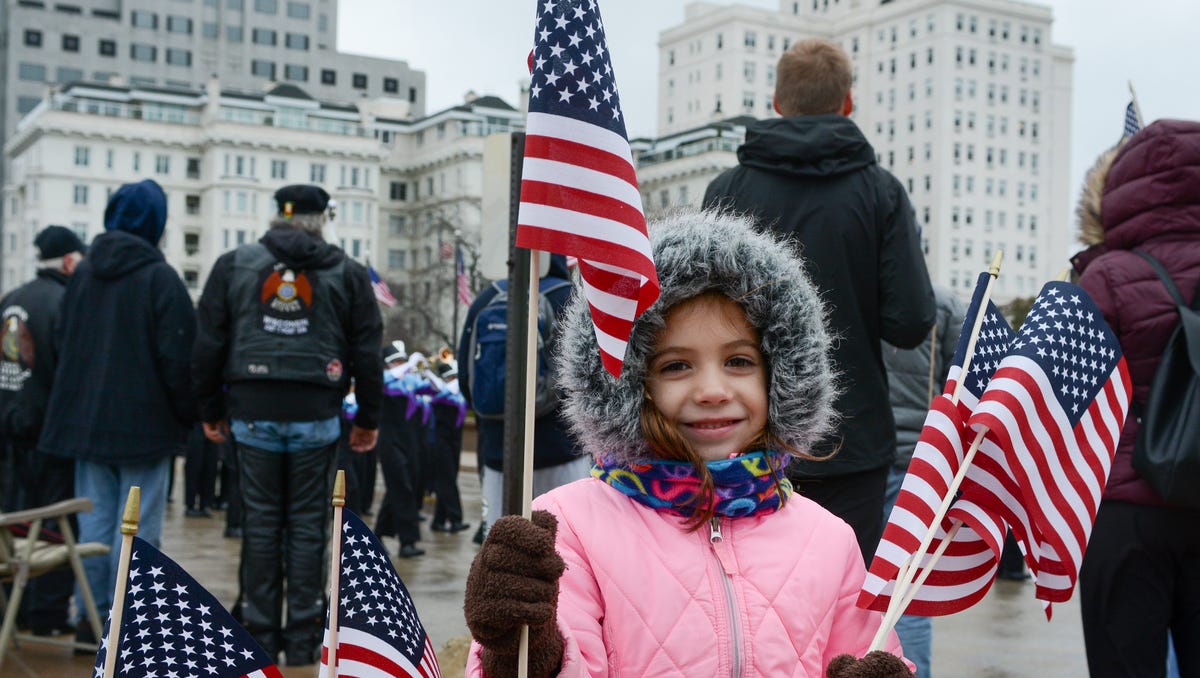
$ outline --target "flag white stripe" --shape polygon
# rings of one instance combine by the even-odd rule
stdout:
[[[518,220],[521,225],[527,225],[572,235],[606,242],[613,246],[624,248],[632,254],[644,257],[648,262],[652,262],[650,245],[647,236],[623,222],[569,209],[531,203],[521,202],[519,211]]]
[[[637,300],[616,295],[590,284],[586,277],[581,276],[586,299],[594,307],[607,315],[631,321],[634,319],[637,307]],[[642,276],[630,275],[628,271],[622,271],[626,278],[639,278]]]
[[[627,162],[632,172],[636,170],[628,141],[620,135],[607,129],[588,123],[563,116],[534,112],[529,112],[527,116],[526,131],[527,136],[546,136],[589,146],[608,153]]]
[[[339,650],[338,659],[339,675],[344,671],[348,674],[368,678],[375,676],[382,678],[388,678],[392,675],[373,667],[368,671],[363,668],[356,668],[352,674],[349,667],[368,667],[360,662],[347,661],[342,654],[344,646],[352,646],[361,648],[378,655],[415,675],[419,675],[416,667],[398,650],[374,635],[350,627],[341,627],[338,631],[338,642]]]
[[[522,180],[543,182],[594,193],[605,196],[629,205],[641,212],[641,195],[636,186],[621,178],[600,170],[596,170],[575,164],[533,157],[526,157],[523,162]]]

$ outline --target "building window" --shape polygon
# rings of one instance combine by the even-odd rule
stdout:
[[[409,89],[408,98],[409,102],[414,103],[417,101],[417,87],[410,87]]]
[[[243,41],[244,35],[243,28],[240,26],[226,26],[226,41],[234,43],[239,43]]]
[[[274,80],[275,76],[275,65],[274,61],[256,59],[252,61],[251,68],[252,75]]]
[[[252,42],[256,44],[275,46],[277,41],[276,31],[268,29],[256,28],[252,32]]]
[[[271,160],[271,178],[274,179],[287,180],[287,160]]]
[[[86,146],[76,146],[74,149],[74,165],[82,167],[88,167],[90,162],[90,149]]]
[[[43,35],[41,31],[37,30],[27,29],[24,33],[24,45],[30,47],[41,47],[43,43]]]
[[[87,205],[88,201],[88,186],[78,184],[73,186],[73,203],[76,205]]]
[[[313,163],[310,167],[310,182],[316,184],[321,184],[325,182],[326,168],[324,164]]]
[[[182,66],[191,66],[192,60],[192,54],[190,50],[174,48],[167,48],[165,55],[167,64]]]
[[[405,235],[407,223],[407,218],[403,215],[389,215],[389,235],[393,237],[399,237]]]
[[[131,44],[131,58],[136,61],[143,61],[152,62],[156,61],[157,50],[156,46],[137,43]]]
[[[285,79],[294,81],[307,82],[308,78],[308,70],[307,66],[292,64],[286,64],[284,75]]]
[[[305,34],[295,33],[287,33],[285,37],[285,46],[290,49],[299,50],[309,50],[309,36]]]
[[[214,22],[204,22],[202,25],[202,36],[207,39],[217,40],[220,35],[220,25]]]
[[[110,57],[115,57],[117,52],[117,46],[115,40],[107,40],[101,39],[98,44],[98,51],[101,56]]]
[[[746,31],[744,35],[744,46],[753,50],[756,46],[756,33],[753,31]]]
[[[403,270],[406,264],[405,257],[406,252],[402,250],[388,250],[388,268],[396,270]]]
[[[254,5],[255,12],[271,15],[277,14],[278,10],[278,0],[255,0]]]
[[[322,69],[321,74],[321,83],[328,85],[336,85],[336,71],[331,69]]]
[[[226,7],[231,10],[242,10],[244,6],[244,0],[226,0]]]
[[[156,29],[157,27],[157,14],[151,12],[140,10],[133,10],[131,13],[131,23],[134,27]]]
[[[161,154],[157,154],[155,158],[155,173],[161,175],[169,175],[170,157],[167,155]]]
[[[190,179],[200,179],[200,159],[192,157],[193,158],[187,158],[186,171],[186,176]]]
[[[20,80],[34,82],[46,82],[46,66],[39,64],[20,62],[18,68],[18,77]]]
[[[398,93],[398,81],[396,78],[386,77],[383,80],[383,90],[387,93]]]
[[[200,249],[200,234],[195,232],[189,232],[184,234],[184,244],[185,254],[193,256],[199,253]],[[189,212],[189,214],[199,214],[199,196],[187,196],[189,208],[191,207],[191,200],[195,198],[196,212]]]
[[[307,3],[301,2],[289,1],[287,4],[287,15],[292,18],[306,20],[310,18],[310,7]]]
[[[185,196],[185,210],[188,215],[199,215],[200,213],[201,196],[192,194]],[[193,254],[196,252],[189,252],[189,254]]]
[[[407,201],[407,184],[404,182],[400,182],[392,181],[389,186],[389,194],[390,200],[397,201]]]
[[[172,33],[191,34],[193,29],[193,20],[187,17],[174,15],[168,15],[166,23],[167,31]]]
[[[66,52],[71,52],[75,53],[79,52],[80,44],[79,36],[70,34],[64,34],[62,37],[62,50]]]
[[[367,74],[354,73],[352,77],[352,87],[356,89],[367,89]]]

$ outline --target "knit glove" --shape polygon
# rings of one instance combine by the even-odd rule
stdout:
[[[547,511],[534,511],[531,521],[518,516],[504,516],[493,525],[473,562],[467,579],[464,609],[467,625],[475,640],[482,646],[481,659],[485,674],[491,678],[511,678],[517,675],[519,639],[522,625],[529,625],[529,678],[543,678],[553,675],[562,663],[563,640],[557,629],[558,580],[565,569],[565,563],[555,550],[556,518]]]
[[[907,667],[901,659],[890,653],[883,651],[872,651],[860,660],[849,654],[842,654],[837,656],[831,661],[826,670],[826,678],[914,678],[914,674]]]

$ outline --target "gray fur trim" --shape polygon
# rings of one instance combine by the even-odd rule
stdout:
[[[664,323],[665,312],[678,303],[708,290],[718,290],[741,304],[751,324],[759,330],[769,372],[769,403],[768,422],[772,435],[800,451],[807,451],[833,426],[836,417],[832,405],[837,390],[829,354],[830,340],[819,295],[790,246],[773,237],[755,232],[751,221],[727,213],[680,211],[648,226],[662,292],[660,298],[634,324],[620,380],[613,378],[601,364],[588,306],[581,294],[576,294],[564,315],[559,342],[557,378],[564,391],[564,413],[579,441],[588,453],[628,462],[651,458],[640,430],[640,413],[644,397],[645,362]]]
[[[1086,172],[1079,200],[1076,207],[1076,213],[1079,223],[1079,242],[1088,246],[1102,243],[1104,239],[1104,229],[1102,217],[1102,200],[1108,175],[1117,153],[1125,145],[1125,139],[1099,155],[1094,165]]]

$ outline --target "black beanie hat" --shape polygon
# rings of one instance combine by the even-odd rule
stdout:
[[[35,238],[34,243],[39,261],[59,258],[71,252],[85,252],[86,248],[78,236],[72,230],[60,225],[51,225],[39,232]]]

